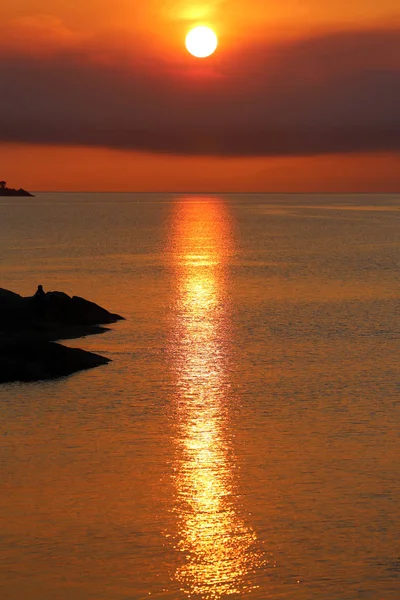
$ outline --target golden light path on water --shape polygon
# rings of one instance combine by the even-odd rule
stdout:
[[[228,359],[230,327],[227,311],[227,300],[225,264],[232,247],[229,219],[223,202],[213,198],[183,199],[177,204],[174,219],[173,259],[177,285],[177,299],[173,340],[173,367],[176,373],[176,462],[175,469],[176,511],[178,519],[178,536],[176,547],[182,554],[182,561],[175,574],[183,592],[192,597],[216,599],[233,594],[239,595],[252,588],[250,574],[261,560],[255,549],[256,535],[242,520],[235,487],[235,463],[229,414],[230,389],[229,384]]]

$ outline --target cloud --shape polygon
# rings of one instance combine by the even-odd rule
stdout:
[[[175,154],[233,156],[304,155],[330,153],[400,150],[400,32],[396,30],[369,30],[332,33],[280,44],[259,42],[219,52],[211,61],[194,61],[182,53],[181,58],[173,60],[145,44],[145,40],[114,34],[83,40],[74,40],[72,47],[64,44],[57,52],[38,55],[8,52],[0,53],[0,140],[94,146]]]
[[[47,55],[70,50],[84,43],[90,36],[88,33],[84,34],[67,26],[61,19],[55,16],[46,14],[40,14],[33,16],[25,16],[14,19],[4,27],[0,39],[0,52],[8,54],[23,54],[27,52],[37,55]]]

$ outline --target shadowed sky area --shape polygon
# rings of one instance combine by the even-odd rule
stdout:
[[[0,142],[116,149],[138,153],[199,157],[270,158],[342,154],[385,153],[391,160],[400,153],[400,11],[398,2],[336,2],[330,1],[323,6],[311,0],[300,5],[289,0],[277,3],[254,0],[195,4],[153,0],[145,5],[120,1],[111,6],[108,2],[71,3],[67,6],[62,2],[18,0],[6,8],[0,40],[0,79],[3,89],[0,95]],[[184,48],[184,37],[190,27],[201,23],[213,26],[220,38],[220,48],[212,58],[203,61],[189,57]]]

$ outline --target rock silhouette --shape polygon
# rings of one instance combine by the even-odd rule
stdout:
[[[0,345],[0,383],[4,383],[16,381],[26,382],[57,378],[69,375],[84,369],[88,369],[107,364],[110,360],[97,354],[92,353],[76,348],[69,348],[53,342],[24,342],[20,341],[14,344],[9,344],[5,347]]]
[[[96,354],[73,348],[68,348],[55,343],[56,340],[71,339],[107,331],[102,325],[111,324],[123,319],[120,315],[111,313],[97,304],[76,296],[71,297],[63,292],[37,292],[33,297],[23,297],[13,292],[0,288],[0,383],[15,381],[32,381],[55,378],[108,363],[109,359]]]
[[[21,188],[20,189],[8,188],[5,181],[0,181],[0,196],[17,196],[34,197],[34,195],[25,190]]]

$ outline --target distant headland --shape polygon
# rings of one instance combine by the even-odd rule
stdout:
[[[7,196],[16,197],[21,196],[30,197],[34,197],[34,195],[25,190],[21,188],[17,190],[18,189],[8,188],[6,185],[6,181],[0,181],[0,196]]]

